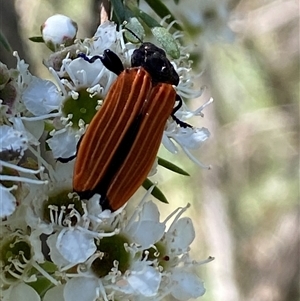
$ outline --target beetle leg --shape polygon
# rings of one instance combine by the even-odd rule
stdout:
[[[104,50],[103,55],[96,55],[90,58],[89,58],[83,53],[79,53],[78,56],[79,57],[83,58],[86,61],[90,63],[92,63],[96,61],[98,59],[100,59],[104,66],[109,70],[117,75],[121,75],[119,74],[124,71],[124,67],[121,60],[120,59],[114,52],[109,49],[105,49],[107,50]]]
[[[192,128],[192,127],[191,125],[187,123],[182,121],[174,115],[172,113],[171,115],[172,117],[175,122],[181,127],[185,128],[189,127]]]
[[[173,108],[172,115],[176,113],[181,107],[183,102],[182,103],[182,99],[177,93],[176,96],[175,102],[178,102],[178,104]]]
[[[185,128],[189,127],[192,128],[192,126],[187,123],[186,123],[182,121],[178,118],[175,115],[175,113],[179,110],[182,105],[183,101],[182,103],[182,99],[177,93],[176,95],[176,99],[175,101],[179,102],[178,103],[173,109],[172,113],[171,114],[172,117],[175,122],[181,127]]]

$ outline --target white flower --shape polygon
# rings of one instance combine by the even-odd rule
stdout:
[[[198,161],[192,154],[189,150],[192,149],[196,149],[200,148],[203,143],[209,138],[210,134],[209,130],[205,128],[196,128],[188,126],[184,127],[177,124],[176,121],[169,118],[166,125],[165,130],[163,134],[162,143],[166,149],[175,154],[178,153],[178,149],[172,140],[174,140],[182,149],[189,158],[194,162],[203,168],[209,168],[209,167]],[[205,107],[213,102],[212,98],[205,103],[196,110],[194,111],[187,110],[185,105],[176,112],[176,116],[183,118],[185,120],[194,116],[204,116],[202,111]]]
[[[30,244],[28,240],[28,236],[24,234],[20,229],[13,231],[2,226],[0,245],[0,274],[1,284],[0,297],[2,295],[10,294],[18,284],[23,283],[37,282],[37,275],[32,273],[33,267],[55,285],[59,283],[53,278],[40,266],[35,262]],[[22,287],[26,293],[25,292],[25,298],[27,293],[31,296],[34,296],[33,292],[26,287]],[[21,300],[17,294],[16,296],[17,300]]]
[[[185,128],[177,126],[175,122],[171,122],[173,123],[167,123],[167,125],[166,129],[164,133],[165,134],[164,139],[171,138],[177,142],[182,148],[191,149],[198,149],[203,143],[203,142],[207,140],[210,135],[209,131],[205,128],[195,128],[187,127]],[[173,143],[174,146],[168,150],[174,153],[177,153],[178,149]],[[163,141],[167,144],[169,142],[165,141]]]
[[[179,127],[174,121],[170,123],[168,121],[167,126],[165,131],[163,135],[162,142],[166,149],[173,153],[178,153],[178,149],[172,140],[174,140],[182,149],[189,158],[194,162],[200,166],[204,168],[209,168],[195,158],[189,150],[192,149],[197,149],[210,137],[210,132],[205,128],[194,128],[186,127],[188,128]]]

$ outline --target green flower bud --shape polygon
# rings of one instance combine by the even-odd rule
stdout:
[[[137,18],[133,17],[134,18],[130,18],[129,22],[126,24],[125,29],[127,28],[128,29],[132,31],[135,35],[134,35],[129,31],[125,31],[125,36],[127,40],[133,43],[139,43],[141,39],[143,41],[145,34],[144,28],[138,20]],[[136,38],[138,37],[139,39]]]
[[[154,27],[150,29],[157,40],[161,45],[168,55],[174,59],[178,59],[180,56],[180,51],[177,43],[172,34],[167,31],[168,30],[162,27]]]

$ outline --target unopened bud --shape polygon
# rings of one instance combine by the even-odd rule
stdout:
[[[82,45],[77,44],[73,44],[73,45],[66,47],[63,49],[58,51],[51,54],[48,59],[43,60],[43,63],[47,68],[52,67],[55,71],[59,71],[61,69],[63,58],[64,60],[68,54],[70,59],[74,59],[78,57],[78,53],[83,52],[87,51],[86,50]]]
[[[144,29],[140,22],[139,22],[137,18],[133,17],[135,18],[130,18],[129,22],[126,24],[125,29],[128,29],[132,31],[135,35],[133,35],[130,31],[126,30],[125,31],[125,36],[127,40],[133,43],[138,43],[142,40],[144,39],[145,33]],[[136,38],[138,37],[139,39]]]
[[[41,27],[41,31],[45,44],[53,51],[57,51],[61,45],[70,46],[75,40],[78,28],[77,23],[73,21],[68,17],[60,14],[56,14],[48,18],[45,22]]]
[[[168,32],[166,28],[160,27],[154,27],[150,29],[157,40],[161,45],[168,55],[174,59],[178,59],[180,55],[180,51],[177,43],[172,34]]]

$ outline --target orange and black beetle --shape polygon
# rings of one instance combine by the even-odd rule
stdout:
[[[83,54],[79,55],[91,63],[100,58],[105,67],[119,76],[110,88],[103,105],[93,118],[80,142],[77,152],[73,180],[73,189],[82,198],[89,198],[96,193],[101,195],[100,203],[103,209],[110,209],[114,211],[124,205],[145,180],[155,160],[161,141],[167,119],[171,115],[180,126],[190,126],[176,119],[174,113],[181,105],[181,100],[172,85],[178,85],[179,77],[163,50],[150,43],[144,43],[134,51],[131,60],[132,67],[124,70],[123,64],[117,55],[109,49],[105,50],[103,55],[95,56],[90,59]],[[175,101],[180,102],[174,109]]]

